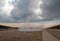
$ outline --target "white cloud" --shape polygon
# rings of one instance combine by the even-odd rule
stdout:
[[[15,5],[14,3],[14,7],[15,7],[13,11],[11,12],[12,18],[16,20],[20,22],[22,21],[23,22],[27,22],[25,21],[30,22],[30,21],[33,22],[31,21],[35,22],[39,21],[44,18],[41,16],[42,12],[42,11],[40,7],[40,5],[42,5],[43,4],[41,0],[24,0],[26,1],[22,0],[19,0]],[[19,20],[20,20],[21,21],[19,21]]]
[[[59,13],[60,10],[59,8],[60,6],[58,6],[59,4],[58,3],[60,3],[56,0],[55,1],[49,0],[13,0],[13,4],[12,1],[12,0],[9,1],[11,2],[6,1],[8,0],[4,1],[4,0],[1,2],[1,0],[0,1],[0,16],[1,20],[0,21],[3,20],[3,22],[8,22],[6,21],[11,22],[35,22],[46,21],[46,20],[48,21],[52,20],[56,18],[57,19],[58,18],[59,20],[60,16],[59,18],[60,14],[59,15],[60,11]],[[57,7],[56,5],[57,4]],[[53,9],[53,7],[54,7],[54,8]],[[57,11],[57,9],[58,9],[58,10]],[[8,18],[7,19],[7,17],[8,17]],[[8,21],[8,19],[9,19],[9,20]]]

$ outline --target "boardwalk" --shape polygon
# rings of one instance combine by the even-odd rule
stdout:
[[[59,40],[49,33],[47,31],[43,31],[43,41],[59,41]]]
[[[59,40],[60,40],[60,29],[58,30],[54,29],[56,30],[51,29],[49,30],[47,30],[47,31]]]

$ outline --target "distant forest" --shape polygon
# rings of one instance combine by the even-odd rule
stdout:
[[[0,31],[3,30],[8,30],[15,29],[15,30],[19,28],[17,27],[13,27],[2,25],[0,25]]]
[[[53,26],[46,29],[60,29],[60,25],[55,25],[57,26]]]

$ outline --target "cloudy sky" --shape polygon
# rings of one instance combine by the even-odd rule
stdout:
[[[40,22],[51,21],[56,20],[57,22],[60,18],[60,0],[0,0],[0,22],[24,22],[22,23],[27,22]]]

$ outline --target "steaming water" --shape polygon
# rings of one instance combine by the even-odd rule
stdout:
[[[22,27],[17,30],[19,31],[40,31],[44,28],[36,27]]]

